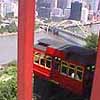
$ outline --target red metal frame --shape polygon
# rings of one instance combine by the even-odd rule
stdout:
[[[16,99],[21,100],[32,100],[32,74],[33,72],[32,73],[33,60],[32,56],[33,52],[33,43],[34,37],[33,39],[34,33],[33,35],[34,28],[33,30],[34,26],[35,12],[35,0],[19,0],[19,16],[18,21],[19,19],[18,23],[19,27],[18,25],[18,98]]]
[[[99,39],[98,44],[97,57],[96,67],[95,72],[93,84],[91,96],[91,100],[100,100],[100,31],[99,34]]]

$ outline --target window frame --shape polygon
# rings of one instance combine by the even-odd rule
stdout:
[[[52,57],[49,55],[45,55],[45,68],[49,70],[51,69],[52,65]],[[46,61],[50,61],[50,68],[48,67],[47,66]],[[51,60],[47,59],[47,56],[51,58]]]
[[[69,65],[68,64],[67,62],[63,60],[61,61],[61,68],[60,68],[60,72],[62,75],[68,76],[68,73],[69,73],[69,68],[68,68]],[[65,63],[66,65],[63,65],[63,67],[66,67],[68,69],[66,70],[66,74],[62,72],[62,64]],[[67,65],[68,65],[68,66]],[[67,70],[68,70],[68,71]]]
[[[68,69],[70,72],[70,69],[74,70],[74,77],[72,77],[71,74],[70,76],[68,71],[68,77],[70,77],[70,78],[75,80],[76,68],[74,64],[70,64],[69,65]],[[73,69],[71,66],[72,65],[75,67]]]
[[[41,53],[40,56],[39,62],[39,66],[43,67],[44,69],[45,67],[45,65],[42,65],[41,62],[41,55],[44,55],[44,61],[46,65],[45,58],[45,54]]]
[[[81,82],[83,81],[84,72],[84,68],[81,66],[77,66],[76,69],[76,75],[75,76],[76,78],[77,72],[81,72],[82,74],[81,78],[82,77],[81,79],[74,78],[78,81],[82,81]],[[80,67],[83,69],[81,70],[77,69]]]
[[[56,56],[54,58],[53,64],[57,63],[56,64],[59,64],[57,69],[55,68],[55,66],[53,65],[54,66],[54,70],[57,70],[58,72],[60,71],[60,67],[61,67],[61,61],[63,60],[59,57]],[[56,61],[56,59],[55,58],[60,59],[59,61]],[[60,64],[59,63],[60,63]],[[60,66],[59,66],[60,65]]]
[[[34,64],[35,64],[39,65],[40,61],[40,57],[41,54],[37,52],[35,52],[34,55]],[[36,57],[39,58],[39,63],[36,63],[35,61]],[[40,55],[36,55],[37,54],[38,54]],[[40,56],[38,57],[36,56]]]

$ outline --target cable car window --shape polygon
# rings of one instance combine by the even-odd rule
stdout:
[[[95,66],[93,64],[92,69],[93,72],[95,70]]]
[[[70,64],[69,71],[69,75],[71,78],[75,78],[75,66],[71,65]]]
[[[87,71],[94,72],[95,68],[95,66],[94,65],[90,66],[92,65],[88,66],[87,67]]]
[[[82,80],[82,72],[81,71],[77,71],[76,78],[76,80]]]
[[[46,66],[45,65],[45,55],[43,54],[41,54],[40,59],[40,65]]]
[[[36,52],[35,51],[34,58],[34,62],[38,64],[39,64],[39,62],[40,54]]]
[[[67,63],[66,62],[62,62],[61,65],[61,73],[65,75],[67,75],[68,71]]]
[[[46,67],[49,68],[51,67],[52,59],[52,57],[48,56],[46,56]]]
[[[90,71],[90,66],[87,66],[87,71]]]
[[[59,68],[61,65],[61,58],[55,57],[54,60],[54,64],[53,62],[54,69],[59,70]]]
[[[78,66],[80,67],[77,67],[77,71],[78,70],[82,71],[83,70],[82,67]]]
[[[75,75],[76,79],[76,80],[80,80],[81,81],[83,77],[83,71],[82,67],[77,67],[76,76]]]

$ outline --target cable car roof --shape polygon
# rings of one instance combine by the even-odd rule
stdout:
[[[44,51],[47,51],[45,50],[49,47],[56,49],[54,50],[58,49],[60,51],[64,52],[65,57],[64,58],[66,61],[68,59],[72,61],[77,62],[81,64],[88,65],[92,65],[96,63],[96,51],[91,49],[88,49],[83,47],[72,45],[62,42],[58,40],[59,41],[55,41],[52,39],[41,39],[38,41],[39,43],[35,45],[35,47]]]
[[[76,53],[80,55],[84,55],[88,56],[93,54],[97,52],[95,50],[82,47],[76,46],[71,46],[62,50],[66,53],[67,52],[71,52]]]
[[[58,39],[59,40],[54,39],[56,40],[53,39],[45,38],[38,40],[39,43],[45,45],[46,45],[53,48],[61,50],[59,49],[65,47],[66,47],[66,48],[70,46],[72,44],[67,44],[67,43]]]

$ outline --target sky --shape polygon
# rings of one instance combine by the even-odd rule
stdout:
[[[8,3],[12,1],[18,1],[16,0],[0,0],[1,1],[7,2]]]

